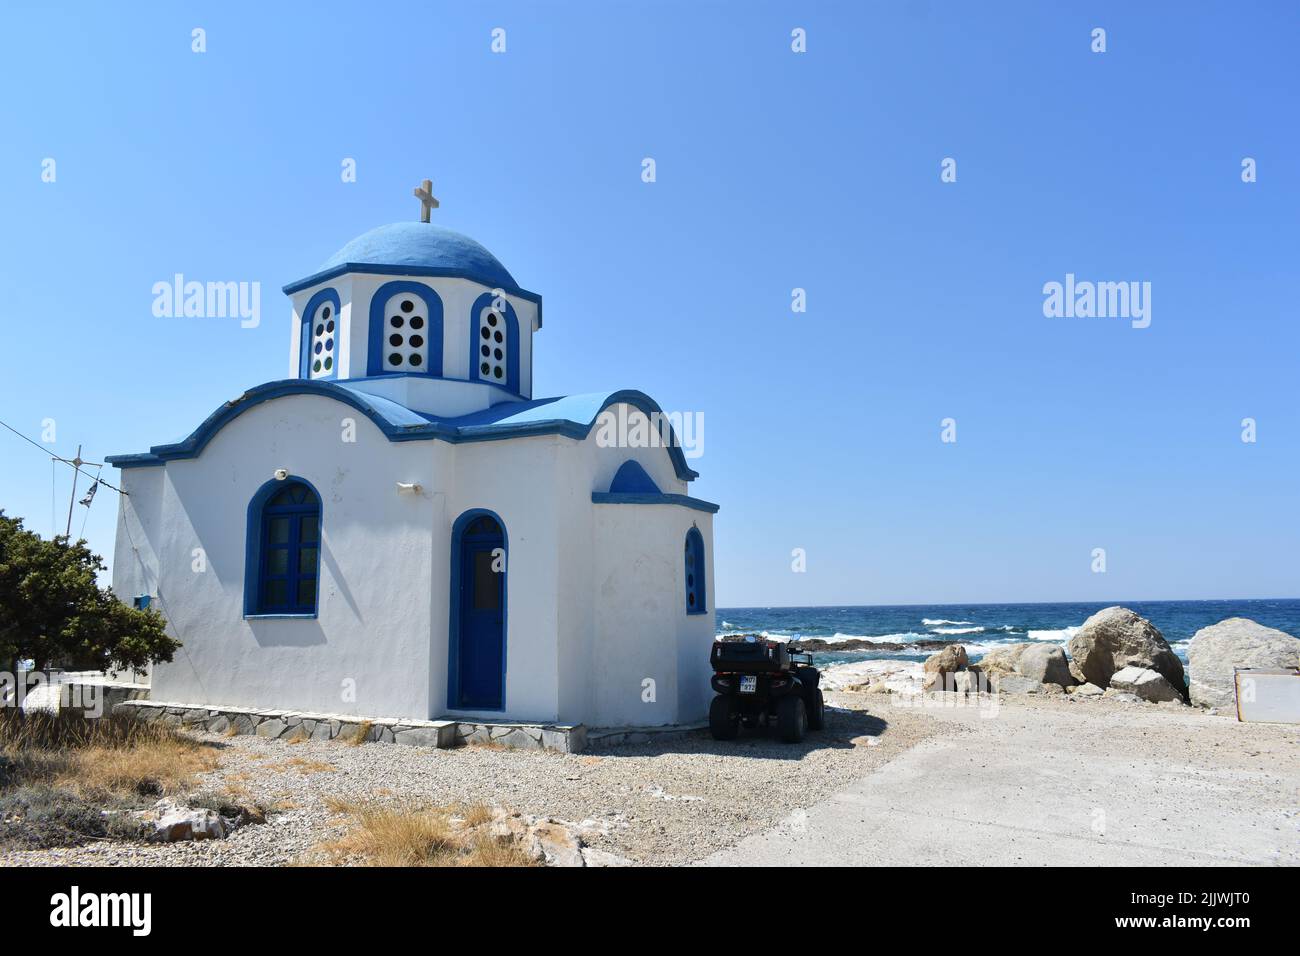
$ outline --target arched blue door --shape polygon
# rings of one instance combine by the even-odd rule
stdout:
[[[459,572],[458,619],[458,633],[452,635],[454,679],[451,704],[456,709],[502,709],[504,705],[506,564],[505,537],[501,526],[491,515],[481,514],[470,521],[460,530],[458,552],[454,557]]]

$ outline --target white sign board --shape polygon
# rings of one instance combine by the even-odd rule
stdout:
[[[1235,671],[1235,679],[1238,717],[1240,721],[1300,724],[1300,670],[1290,669],[1240,669]]]

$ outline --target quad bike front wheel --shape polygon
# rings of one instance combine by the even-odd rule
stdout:
[[[817,731],[821,730],[825,727],[824,704],[824,697],[820,688],[814,688],[808,696],[807,708],[807,723],[809,729]]]

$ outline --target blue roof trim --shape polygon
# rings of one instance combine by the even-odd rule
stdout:
[[[615,404],[630,404],[649,416],[663,411],[645,392],[630,390],[504,403],[454,419],[421,414],[389,399],[364,392],[343,382],[293,379],[268,383],[254,388],[217,409],[193,433],[180,442],[153,446],[149,452],[110,456],[104,460],[118,468],[157,466],[171,460],[195,458],[222,427],[250,408],[266,401],[292,395],[316,395],[332,398],[354,408],[373,422],[390,441],[441,440],[453,443],[498,440],[534,435],[558,434],[578,440],[586,439],[602,411]],[[673,443],[665,446],[679,479],[690,482],[699,475],[689,467],[674,433]]]
[[[474,281],[536,303],[539,311],[538,326],[541,327],[541,297],[520,287],[502,263],[481,244],[467,236],[435,224],[412,222],[398,222],[373,229],[353,239],[321,265],[313,274],[284,286],[283,292],[290,295],[348,273],[363,273],[383,275],[461,278]]]
[[[529,291],[513,283],[504,284],[492,282],[482,274],[461,268],[391,265],[345,262],[283,286],[282,291],[286,294],[292,294],[348,273],[403,276],[464,278],[485,285],[492,289],[498,288],[507,293],[537,303],[540,309],[542,298],[540,294]]]
[[[718,512],[720,505],[682,494],[617,493],[611,492],[592,492],[592,502],[598,504],[638,504],[661,505],[677,505],[712,514]]]

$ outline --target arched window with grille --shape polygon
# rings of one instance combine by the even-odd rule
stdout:
[[[323,289],[311,297],[302,314],[302,322],[300,356],[300,379],[332,379],[337,377],[338,348],[340,327],[339,322],[340,299],[336,289]]]
[[[496,293],[485,293],[477,298],[471,310],[470,335],[470,380],[488,382],[502,387],[515,394],[520,394],[519,354],[520,346],[519,320],[513,307],[503,295]]]
[[[693,527],[687,533],[685,538],[684,559],[686,610],[688,614],[707,613],[706,583],[706,568],[703,536],[697,528]]]
[[[318,607],[321,536],[321,500],[313,487],[301,478],[269,481],[255,496],[249,506],[248,541],[245,605],[247,615],[315,616]]]
[[[409,374],[439,376],[443,375],[443,309],[441,299],[433,289],[421,283],[406,281],[392,281],[381,286],[372,297],[370,311],[370,326],[367,374],[373,376],[380,375]]]

